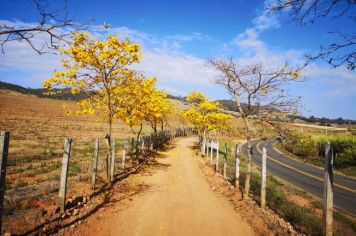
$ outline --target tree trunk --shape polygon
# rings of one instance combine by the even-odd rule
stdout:
[[[113,118],[109,117],[108,122],[108,131],[107,136],[111,138],[112,132],[112,119]]]
[[[143,125],[141,122],[140,127],[140,128],[138,132],[137,132],[136,147],[136,156],[137,162],[139,162],[140,150],[140,136],[142,129]]]
[[[154,132],[154,134],[157,134],[157,124],[156,120],[153,122],[151,122],[151,126]]]
[[[140,136],[143,126],[142,122],[140,125],[140,128],[137,134],[137,142],[139,140]]]
[[[206,130],[204,130],[203,133],[202,145],[201,149],[201,153],[204,154],[205,154],[206,142]]]
[[[109,115],[108,122],[108,132],[105,137],[107,145],[108,151],[107,149],[106,162],[106,166],[107,178],[108,182],[110,181],[109,170],[110,170],[111,158],[111,145],[112,127],[112,117],[113,116]],[[111,115],[111,110],[110,113]]]
[[[161,132],[163,132],[164,127],[164,123],[162,119],[161,120]]]
[[[247,138],[248,151],[247,154],[247,169],[245,183],[243,198],[246,199],[250,198],[249,197],[248,195],[249,193],[250,186],[251,170],[251,163],[252,151],[251,138],[249,135]]]
[[[247,199],[249,198],[248,194],[249,194],[250,187],[251,171],[252,148],[251,142],[252,130],[249,123],[245,113],[242,108],[241,104],[240,95],[236,94],[235,95],[236,103],[238,107],[239,111],[244,122],[245,127],[246,131],[246,139],[248,148],[247,153],[247,170],[246,174],[244,190],[243,199]]]

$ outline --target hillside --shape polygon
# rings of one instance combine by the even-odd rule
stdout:
[[[47,96],[42,93],[46,92],[46,90],[41,88],[35,88],[37,89],[30,88],[26,88],[22,86],[14,84],[1,81],[0,82],[0,89],[3,90],[8,90],[18,92],[24,94],[30,95],[34,95],[41,98],[49,98],[61,100],[76,101],[88,97],[88,95],[87,94],[83,92],[78,95],[74,95],[69,91],[71,90],[65,90],[61,93],[63,94]],[[185,97],[170,95],[169,93],[168,98],[170,99],[185,102]]]
[[[63,90],[62,94],[50,96],[42,94],[47,90],[40,88],[35,89],[31,88],[26,88],[19,85],[4,82],[0,81],[0,89],[5,90],[9,90],[21,93],[23,94],[34,95],[38,97],[45,98],[50,98],[62,100],[67,100],[71,101],[80,100],[87,97],[88,95],[84,93],[80,93],[79,95],[74,95],[68,90]]]
[[[0,81],[0,89],[4,90],[8,90],[18,92],[23,94],[34,95],[41,98],[49,98],[61,100],[73,101],[77,101],[87,97],[88,95],[82,92],[78,95],[74,95],[68,90],[64,90],[62,94],[50,96],[44,95],[45,89],[39,88],[35,89],[31,88],[26,88],[19,85],[4,82]],[[340,117],[336,119],[324,118],[326,117],[319,118],[314,116],[306,117],[302,116],[294,117],[296,119],[302,120],[309,123],[319,124],[325,126],[325,125],[334,124],[340,125],[347,124],[356,124],[355,120],[348,119],[344,119]],[[232,100],[223,99],[225,100],[215,100],[222,105],[223,109],[232,112],[231,114],[237,116],[238,109],[236,103]],[[179,109],[187,109],[186,98],[181,96],[175,96],[169,94],[168,98],[172,100],[177,104]],[[242,103],[242,107],[246,109],[246,104]]]

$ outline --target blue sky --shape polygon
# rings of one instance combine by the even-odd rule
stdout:
[[[208,58],[223,56],[232,57],[244,63],[262,63],[266,66],[280,64],[287,60],[291,63],[301,63],[306,53],[316,52],[319,46],[333,41],[333,35],[326,33],[333,30],[338,30],[351,33],[355,25],[344,19],[322,19],[313,24],[302,26],[292,23],[283,15],[276,14],[267,16],[264,10],[265,1],[229,0],[221,1],[90,1],[69,0],[69,15],[79,22],[84,22],[89,18],[95,18],[94,25],[101,25],[105,22],[111,25],[110,33],[116,33],[122,38],[128,38],[143,45],[143,61],[136,69],[145,70],[148,76],[157,76],[159,87],[175,95],[185,95],[192,90],[200,90],[214,99],[230,98],[225,91],[212,83],[216,73],[205,64]],[[289,86],[292,95],[302,97],[305,105],[304,115],[314,115],[334,118],[340,117],[356,119],[356,74],[343,68],[331,69],[320,61],[311,65],[304,74],[308,81]],[[43,80],[50,78],[54,69],[59,69],[59,57],[52,55],[38,55],[23,44],[17,42],[6,45],[4,54],[0,54],[0,80],[14,83],[29,87],[40,87]],[[34,23],[39,19],[31,1],[19,0],[1,0],[0,23],[15,24]],[[51,1],[53,8],[61,8],[62,0]]]

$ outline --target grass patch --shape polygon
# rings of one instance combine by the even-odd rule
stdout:
[[[81,168],[80,163],[79,163],[75,161],[74,162],[70,162],[69,165],[69,176],[76,176],[76,175],[81,173],[82,169]]]
[[[317,218],[313,215],[309,209],[300,206],[291,201],[281,192],[276,190],[274,186],[268,186],[266,192],[267,192],[266,199],[269,207],[275,210],[283,216],[286,220],[292,224],[301,232],[308,235],[322,235],[322,224],[321,220]]]
[[[288,199],[288,198],[283,192],[278,190],[278,187],[285,185],[277,179],[272,176],[268,176],[267,180],[266,195],[266,202],[268,206],[280,215],[287,221],[291,223],[297,230],[304,234],[309,235],[322,235],[322,224],[321,219],[316,218],[310,210],[304,207],[300,206]],[[255,172],[251,174],[251,185],[250,192],[253,196],[253,197],[258,203],[260,200],[260,174]],[[244,175],[247,173],[243,173]]]
[[[333,215],[336,223],[334,231],[334,235],[355,235],[356,229],[356,221],[353,220],[341,213],[337,211],[334,211]]]
[[[51,156],[42,154],[37,154],[39,155],[24,156],[18,157],[13,158],[15,159],[9,159],[7,163],[8,166],[15,166],[22,165],[33,162],[34,161],[41,161],[53,159],[55,157]]]
[[[267,182],[268,181],[272,183],[277,186],[284,186],[284,185],[281,181],[276,178],[272,176],[268,176],[267,178]]]
[[[57,170],[59,170],[61,166],[61,163],[59,162],[52,165],[47,166],[46,163],[44,163],[42,162],[40,167],[38,171],[37,170],[37,174],[43,174],[51,172]]]

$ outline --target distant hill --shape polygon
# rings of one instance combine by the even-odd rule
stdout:
[[[42,94],[47,90],[40,88],[35,89],[31,88],[26,88],[19,85],[14,84],[0,81],[0,89],[14,91],[25,94],[34,95],[41,98],[50,98],[62,100],[77,101],[88,97],[89,96],[83,92],[77,95],[73,95],[69,90],[64,90],[62,94],[56,95],[51,96]],[[297,117],[291,117],[291,118],[303,120],[310,123],[318,123],[322,125],[333,124],[356,124],[355,120],[348,119],[344,119],[340,117],[336,119],[330,119],[324,117],[320,118],[312,116],[309,117],[299,116]],[[225,110],[235,112],[239,112],[235,101],[224,99],[226,100],[216,100],[216,102],[219,102]],[[186,102],[186,97],[170,95],[168,95],[168,98],[182,102],[185,104]],[[242,107],[245,108],[247,104],[242,104]],[[186,105],[183,106],[186,107]]]
[[[236,104],[237,103],[231,100],[216,100],[216,102],[219,102],[222,106],[224,108],[231,111],[238,112],[238,108]]]
[[[178,100],[184,102],[186,102],[186,97],[178,96],[176,96],[168,94],[168,96],[167,97],[171,99]]]
[[[303,120],[309,123],[318,123],[318,124],[327,126],[330,124],[344,125],[349,124],[356,124],[356,120],[346,119],[341,118],[341,117],[334,119],[327,118],[323,117],[322,118],[311,116],[310,117],[298,116],[297,119]]]
[[[46,90],[41,88],[35,88],[37,89],[30,88],[26,88],[22,86],[10,83],[0,81],[0,89],[7,90],[15,91],[24,94],[34,95],[41,98],[49,98],[63,100],[77,101],[85,98],[89,96],[85,93],[81,93],[78,95],[74,95],[68,90],[64,90],[62,94],[49,96],[50,95],[46,95],[42,94],[47,91]],[[216,100],[218,101],[215,101],[220,103],[224,109],[231,111],[238,112],[238,109],[235,102],[231,100]],[[170,95],[168,95],[168,98],[186,103],[186,97]]]
[[[219,102],[222,106],[225,109],[230,111],[239,112],[238,108],[235,101],[231,100],[226,100],[227,99],[223,100],[216,100],[216,102]],[[241,103],[242,108],[245,109],[247,108],[247,104],[243,103]],[[250,115],[257,115],[257,113],[255,114],[254,112]]]
[[[34,95],[38,97],[45,98],[50,98],[62,100],[72,100],[74,101],[83,99],[88,97],[88,95],[87,94],[83,92],[78,95],[74,95],[69,91],[71,90],[64,90],[62,94],[58,95],[51,95],[51,96],[42,94],[47,90],[40,88],[35,89],[31,88],[26,88],[19,85],[14,84],[0,81],[0,89],[7,90],[15,91],[20,93]],[[178,100],[184,102],[186,101],[186,97],[170,95],[167,97],[174,100]]]
[[[348,119],[344,119],[340,117],[335,119],[325,118],[326,117],[319,118],[314,116],[306,117],[302,116],[298,116],[296,117],[289,117],[292,119],[299,119],[309,123],[316,123],[322,125],[335,124],[339,125],[346,124],[356,124],[356,121],[354,120]],[[238,108],[235,101],[229,100],[217,100],[223,107],[224,108],[228,110],[238,112]],[[246,108],[246,104],[242,104],[243,109],[245,106]]]
[[[25,94],[34,95],[38,97],[45,98],[50,98],[62,100],[80,100],[84,98],[88,97],[88,95],[84,93],[81,93],[77,95],[73,95],[69,90],[64,90],[62,94],[56,95],[51,96],[42,94],[47,91],[44,89],[39,89],[27,88],[14,84],[0,81],[0,89],[14,91]]]

